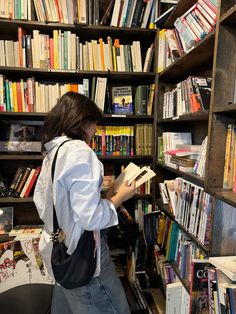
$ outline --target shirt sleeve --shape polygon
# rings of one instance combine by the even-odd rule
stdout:
[[[79,158],[76,158],[72,153],[72,160],[70,160],[70,166],[66,168],[62,175],[58,181],[58,185],[62,184],[68,192],[70,203],[73,213],[74,220],[80,224],[83,229],[88,230],[96,230],[105,228],[119,224],[116,210],[112,202],[105,199],[101,199],[101,190],[100,185],[102,178],[102,167],[94,152],[90,149],[86,149],[79,152]],[[59,186],[57,191],[60,191]]]

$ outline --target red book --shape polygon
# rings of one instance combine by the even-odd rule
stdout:
[[[36,167],[34,174],[31,179],[31,181],[29,183],[27,188],[26,189],[25,193],[23,197],[28,197],[33,187],[40,172],[41,168],[39,165],[38,167]]]
[[[19,57],[20,67],[21,67],[25,66],[23,64],[23,46],[22,48],[23,35],[26,35],[26,32],[20,27],[18,27],[18,34],[19,50]]]
[[[54,42],[53,38],[50,38],[49,42],[50,54],[50,68],[53,69],[54,69]]]
[[[21,86],[20,82],[18,82],[16,83],[17,97],[17,106],[18,112],[22,112],[23,110],[22,101],[22,97]]]

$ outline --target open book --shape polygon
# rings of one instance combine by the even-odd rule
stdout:
[[[136,188],[140,186],[145,182],[149,180],[156,175],[155,172],[148,167],[146,166],[140,167],[131,162],[124,170],[116,179],[114,183],[114,191],[117,192],[119,188],[124,181],[128,180],[128,185],[130,185],[134,180]]]

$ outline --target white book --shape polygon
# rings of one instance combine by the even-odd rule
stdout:
[[[134,180],[136,188],[143,184],[145,182],[149,180],[156,175],[154,171],[147,167],[146,166],[140,167],[135,164],[131,162],[128,165],[124,170],[116,179],[114,183],[114,191],[117,192],[122,183],[127,180],[129,186]]]
[[[182,283],[180,282],[176,282],[174,283],[168,284],[166,287],[166,314],[182,313],[181,310],[182,292]]]
[[[86,0],[79,0],[79,23],[81,23],[86,24],[87,22],[87,11]]]
[[[118,18],[120,9],[121,1],[119,0],[115,0],[115,3],[112,16],[110,26],[114,26],[117,27],[118,25],[117,26],[118,22]]]
[[[137,70],[138,72],[142,72],[143,67],[142,66],[142,61],[141,52],[140,41],[134,41],[133,44],[134,44],[135,54],[136,60]]]

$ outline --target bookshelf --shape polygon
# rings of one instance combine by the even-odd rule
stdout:
[[[157,136],[161,136],[165,132],[191,132],[193,144],[199,144],[205,136],[208,136],[208,140],[205,177],[200,177],[192,173],[186,173],[168,166],[163,161],[157,160],[157,190],[159,194],[158,183],[178,177],[180,177],[200,187],[204,188],[205,192],[213,196],[211,231],[212,231],[210,245],[205,248],[198,240],[181,225],[176,221],[175,217],[169,209],[167,205],[163,205],[162,200],[157,197],[156,202],[158,209],[178,225],[179,229],[185,233],[187,237],[199,247],[207,256],[236,255],[235,246],[228,241],[224,249],[217,244],[222,241],[221,235],[219,232],[220,228],[224,229],[224,238],[230,236],[225,229],[235,230],[236,225],[232,220],[232,214],[236,209],[229,207],[217,207],[217,202],[221,201],[236,208],[236,194],[231,190],[223,190],[226,139],[227,135],[228,124],[235,124],[236,112],[235,102],[236,57],[235,52],[236,24],[235,20],[236,14],[236,1],[224,0],[218,2],[219,8],[217,22],[215,29],[213,30],[187,52],[159,73],[158,80]],[[212,76],[212,88],[210,106],[209,110],[191,113],[172,118],[163,119],[163,97],[166,87],[171,87],[185,79],[189,76]],[[173,28],[175,20],[190,8],[196,1],[182,1],[180,0],[170,16],[162,28]],[[190,292],[189,283],[181,277],[177,263],[169,262],[185,287]],[[226,222],[226,226],[222,225]]]
[[[113,39],[118,38],[125,44],[130,44],[134,41],[140,41],[142,57],[142,64],[144,61],[145,53],[148,47],[154,43],[154,55],[150,72],[102,71],[76,70],[61,70],[26,67],[20,67],[0,66],[0,74],[10,80],[15,80],[26,79],[30,77],[34,77],[35,81],[55,83],[73,83],[84,78],[89,79],[89,83],[91,88],[93,77],[103,77],[107,78],[108,86],[120,86],[130,85],[135,88],[139,85],[149,85],[157,82],[156,70],[157,50],[157,32],[153,29],[115,27],[96,25],[80,25],[56,23],[45,23],[34,21],[11,20],[0,18],[0,40],[18,40],[18,28],[21,27],[30,35],[36,30],[51,37],[54,30],[70,31],[79,36],[81,42],[89,41],[93,39],[97,40],[102,37],[105,41],[108,35]],[[132,161],[139,165],[150,164],[155,170],[156,166],[156,145],[154,139],[156,135],[156,106],[154,105],[152,115],[117,115],[104,113],[103,118],[102,125],[109,126],[134,126],[137,124],[152,124],[152,154],[148,155],[120,156],[98,156],[101,161],[104,165],[105,171],[107,165],[112,166],[116,175],[120,172],[121,165],[126,165]],[[9,206],[14,207],[14,225],[21,224],[42,224],[33,202],[32,192],[29,198],[18,198],[8,197],[0,198],[0,207]],[[18,167],[26,165],[33,164],[37,166],[41,164],[44,156],[42,153],[27,153],[22,154],[18,153],[12,154],[4,153],[0,153],[0,159],[1,163],[0,170],[10,183]],[[13,121],[24,120],[36,122],[39,121],[43,123],[46,113],[42,112],[0,112],[0,132],[1,130],[1,121]],[[128,202],[127,206],[133,216],[135,202],[142,200],[155,204],[155,185],[153,181],[152,190],[152,194],[136,194],[133,199]],[[155,92],[154,100],[154,104],[156,104],[157,97]],[[44,299],[44,296],[40,293],[40,298]]]

